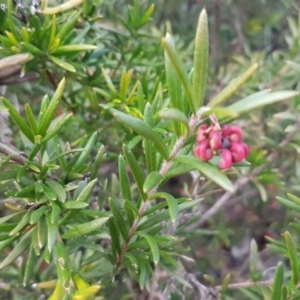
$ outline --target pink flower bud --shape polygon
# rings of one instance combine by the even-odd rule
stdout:
[[[232,164],[232,155],[229,149],[223,149],[221,152],[221,158],[219,164],[219,168],[224,170],[229,169],[231,168]]]
[[[210,145],[211,149],[215,150],[219,150],[222,146],[222,141],[221,132],[219,131],[212,131],[209,133]]]
[[[199,126],[196,136],[196,141],[199,143],[203,141],[207,138],[207,130],[209,127],[209,125],[207,124],[203,124]]]
[[[211,149],[209,147],[209,142],[208,140],[204,140],[195,147],[194,152],[195,156],[196,156],[200,159],[204,161],[208,161],[209,160],[213,157],[213,153]]]
[[[223,137],[227,137],[228,138],[231,133],[231,126],[227,124],[223,125],[221,128]]]
[[[243,137],[242,130],[240,129],[241,128],[235,125],[231,125],[233,126],[230,126],[230,130],[229,139],[231,142],[241,142]]]
[[[232,156],[232,161],[235,162],[239,162],[243,160],[246,156],[245,149],[244,151],[244,147],[241,143],[233,142],[231,145],[230,149]]]
[[[250,150],[248,145],[246,143],[242,142],[241,145],[243,146],[245,154],[245,159],[249,154]]]

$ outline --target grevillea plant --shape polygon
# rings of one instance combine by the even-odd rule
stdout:
[[[14,8],[12,0],[8,2],[5,18],[0,20],[2,27],[0,41],[4,46],[7,55],[0,60],[0,70],[21,65],[24,72],[34,70],[57,88],[51,97],[44,96],[40,105],[24,104],[25,118],[8,99],[2,97],[2,109],[6,110],[22,138],[22,152],[4,141],[0,142],[1,164],[0,179],[5,191],[6,205],[11,212],[0,218],[0,248],[3,258],[0,264],[0,275],[9,270],[23,281],[23,288],[15,292],[9,290],[8,295],[26,295],[27,299],[39,299],[43,294],[51,300],[64,299],[100,299],[101,295],[109,299],[116,299],[126,289],[130,298],[147,293],[155,283],[158,290],[165,290],[166,298],[172,294],[165,282],[155,282],[156,270],[162,270],[182,286],[175,290],[184,295],[195,285],[199,291],[198,299],[209,299],[220,292],[224,295],[229,280],[226,276],[222,289],[207,288],[190,275],[182,276],[177,272],[182,269],[181,260],[188,260],[183,240],[176,232],[181,212],[193,210],[203,199],[199,190],[179,198],[163,189],[164,184],[173,177],[195,171],[212,190],[216,187],[230,193],[235,189],[230,179],[240,176],[239,167],[249,173],[252,165],[246,160],[251,145],[244,144],[242,130],[234,123],[252,110],[295,97],[298,92],[261,90],[240,100],[226,104],[229,99],[258,69],[257,63],[233,80],[219,93],[211,99],[206,96],[209,61],[209,40],[206,10],[201,11],[196,29],[193,63],[192,69],[187,71],[170,32],[160,39],[164,54],[165,78],[159,78],[148,86],[143,79],[149,76],[146,72],[139,77],[140,65],[134,69],[137,75],[133,76],[133,70],[122,70],[121,75],[115,80],[118,69],[127,56],[123,52],[118,63],[103,59],[104,68],[97,70],[91,76],[93,63],[103,55],[101,51],[90,52],[97,46],[89,44],[78,44],[74,30],[84,22],[95,22],[96,7],[89,8],[88,1],[70,1],[49,9],[45,0],[37,13],[29,17],[30,30],[22,25],[22,19],[15,22],[13,15],[21,8]],[[147,22],[153,11],[153,5],[141,10],[140,1],[135,1],[123,23],[132,38],[139,40],[146,34],[139,31]],[[102,166],[109,161],[117,162],[116,175],[104,174],[111,179],[100,182]],[[83,135],[80,126],[92,128],[93,134]],[[133,64],[139,51],[135,49],[127,64]],[[113,288],[123,281],[127,283],[128,288],[122,286],[116,293]],[[96,126],[91,122],[85,126],[83,120],[92,116]],[[67,125],[73,134],[62,134]],[[105,130],[99,129],[98,124],[105,124]],[[70,111],[66,114],[62,113],[62,107]],[[228,177],[225,170],[235,174]],[[112,73],[106,70],[114,65]],[[79,64],[81,57],[86,66]],[[78,86],[87,93],[82,95]],[[82,39],[86,34],[78,32]],[[274,300],[283,299],[273,295]],[[163,57],[157,57],[163,63]],[[72,11],[77,6],[78,12]],[[112,36],[118,35],[114,30]]]

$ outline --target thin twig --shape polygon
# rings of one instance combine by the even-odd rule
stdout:
[[[238,283],[233,283],[228,285],[228,289],[246,288],[252,287],[255,286],[271,286],[273,283],[273,278],[272,280],[262,281],[253,281],[255,282],[250,281]],[[222,286],[217,286],[214,288],[218,291],[222,290]]]

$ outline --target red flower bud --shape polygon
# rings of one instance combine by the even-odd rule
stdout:
[[[194,152],[195,156],[196,156],[201,159],[201,160],[206,161],[210,160],[213,156],[213,152],[212,151],[209,147],[209,142],[208,140],[204,140],[195,147]]]
[[[242,130],[240,129],[241,128],[235,125],[231,125],[233,126],[230,126],[230,130],[229,139],[231,142],[241,142],[243,137]]]
[[[242,142],[243,143],[239,143],[242,145],[244,149],[245,155],[245,159],[249,154],[250,150],[248,145],[246,143]]]
[[[229,137],[229,136],[231,132],[231,126],[227,124],[226,124],[221,127],[221,128],[223,136],[224,137]]]
[[[230,149],[232,156],[233,163],[234,162],[239,162],[243,160],[246,156],[245,149],[244,151],[244,146],[240,143],[234,142],[233,144],[232,142]]]
[[[199,143],[203,141],[207,138],[207,130],[209,127],[209,125],[207,124],[203,124],[199,126],[196,136],[196,141]]]
[[[219,168],[224,170],[226,169],[230,169],[232,165],[232,155],[229,149],[223,149],[221,152],[221,158],[219,164]]]
[[[219,150],[222,146],[222,141],[221,132],[219,131],[211,131],[209,135],[210,143],[210,145],[211,149],[215,150]]]

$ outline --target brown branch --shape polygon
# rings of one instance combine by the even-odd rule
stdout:
[[[25,165],[26,164],[26,160],[23,156],[14,154],[8,151],[7,149],[0,145],[0,153],[1,153],[6,156],[12,158],[10,159],[17,163],[21,165]]]

